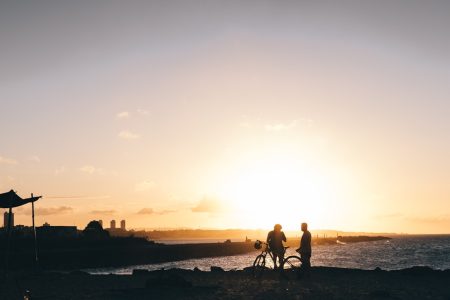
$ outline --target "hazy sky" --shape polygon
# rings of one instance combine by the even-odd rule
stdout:
[[[301,221],[308,221],[311,227],[369,231],[450,233],[450,1],[5,1],[1,0],[0,8],[0,192],[14,189],[23,197],[33,193],[45,196],[36,206],[38,223],[85,226],[90,219],[126,219],[129,227],[166,228],[182,227],[203,228],[270,228],[277,221],[288,229],[297,229]],[[16,223],[30,224],[29,206],[16,210]]]

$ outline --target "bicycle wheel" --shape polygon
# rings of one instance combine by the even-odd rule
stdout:
[[[262,277],[261,276],[265,268],[265,256],[261,254],[257,256],[253,264],[253,276],[256,278]]]
[[[284,265],[284,270],[288,272],[301,270],[300,269],[301,266],[301,262],[300,257],[296,256],[290,256],[286,258],[283,263]]]

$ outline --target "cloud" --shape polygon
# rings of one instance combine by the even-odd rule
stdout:
[[[35,155],[34,155],[30,157],[29,156],[29,160],[36,163],[40,163],[41,161],[39,157]]]
[[[198,204],[195,207],[191,208],[192,212],[204,212],[211,213],[224,212],[226,209],[222,203],[222,202],[214,198],[208,197],[204,197],[204,198],[200,200]]]
[[[314,123],[314,120],[310,119],[302,119],[302,121],[307,125],[305,126],[309,128],[313,127]]]
[[[108,215],[112,215],[116,213],[116,210],[94,210],[89,213],[94,214]]]
[[[296,126],[297,126],[298,121],[297,120],[293,120],[293,121],[289,123],[285,123],[267,124],[265,125],[265,129],[268,131],[277,131],[288,130],[293,128]]]
[[[142,214],[146,215],[144,214],[150,215],[155,213],[155,211],[151,208],[144,208],[140,210],[136,213],[138,214]]]
[[[84,165],[84,166],[80,168],[80,171],[90,174],[98,173],[102,174],[103,172],[103,170],[99,168],[97,168],[91,165]]]
[[[130,113],[127,111],[122,111],[124,112],[117,113],[116,117],[120,119],[130,118],[128,117],[130,117]]]
[[[82,167],[81,166],[80,171],[87,173],[92,174],[95,172],[95,169],[96,171],[95,167],[88,165],[86,165]]]
[[[121,130],[123,131],[119,132],[118,137],[123,139],[132,140],[140,138],[140,135],[126,130]]]
[[[57,175],[64,173],[66,169],[65,166],[61,166],[59,167],[54,170],[54,174]]]
[[[141,115],[147,115],[150,113],[146,110],[142,109],[137,109],[137,113]]]
[[[240,127],[245,128],[250,128],[252,127],[252,123],[248,122],[240,122],[239,125]]]
[[[0,164],[14,165],[18,163],[15,159],[3,157],[4,156],[0,156]]]
[[[74,212],[72,207],[64,206],[60,206],[58,207],[36,207],[35,210],[35,214],[38,215],[45,216],[52,215],[65,214]],[[31,215],[32,213],[31,209],[24,209],[22,212],[27,215]]]
[[[155,186],[156,188],[156,184],[155,182],[146,180],[147,181],[140,182],[135,184],[135,191],[137,192],[141,192],[153,189]]]
[[[97,200],[108,199],[112,197],[108,195],[101,195],[99,196],[47,196],[44,198],[49,199],[63,199],[80,200]]]
[[[143,208],[137,212],[137,214],[144,215],[162,215],[172,213],[176,211],[174,210],[168,210],[156,211],[151,208]]]

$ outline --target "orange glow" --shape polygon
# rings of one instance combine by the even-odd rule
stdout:
[[[337,196],[336,181],[319,166],[313,166],[294,156],[287,156],[281,153],[273,154],[257,157],[249,161],[242,162],[224,178],[219,194],[235,212],[243,226],[247,228],[266,228],[276,223],[282,223],[285,229],[297,230],[301,220],[306,220],[320,227],[326,224],[323,220],[328,218]]]

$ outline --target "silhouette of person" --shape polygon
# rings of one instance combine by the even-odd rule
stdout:
[[[300,253],[301,261],[302,263],[301,268],[303,272],[307,272],[309,271],[311,266],[310,261],[311,256],[312,252],[311,245],[311,234],[308,230],[308,226],[306,222],[301,224],[301,229],[303,233],[300,243],[300,248],[296,250],[296,251]]]
[[[277,257],[279,261],[279,267],[282,267],[284,258],[285,249],[283,245],[283,241],[286,242],[286,238],[285,233],[281,231],[282,227],[279,223],[274,226],[274,230],[269,232],[267,238],[267,243],[268,243],[273,256],[274,264],[275,269],[277,269]]]

